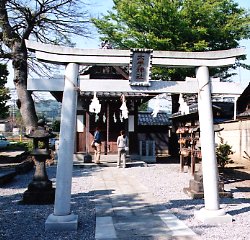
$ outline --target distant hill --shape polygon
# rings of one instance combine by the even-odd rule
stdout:
[[[35,92],[32,94],[35,104],[35,106],[38,117],[44,117],[49,121],[58,120],[60,119],[61,111],[61,103],[57,102],[53,96],[50,93],[46,92]],[[11,98],[8,102],[7,105],[9,105],[12,110],[15,109],[17,110],[16,102],[17,98],[16,90],[14,89],[10,89],[10,92]]]

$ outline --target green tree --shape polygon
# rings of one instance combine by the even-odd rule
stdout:
[[[234,152],[232,150],[232,146],[226,143],[225,144],[222,138],[221,141],[221,142],[216,149],[216,154],[218,166],[220,166],[222,171],[223,171],[226,165],[230,163],[233,163],[233,161],[229,156],[233,154]]]
[[[7,70],[7,66],[4,64],[0,64],[0,118],[4,119],[5,118],[8,116],[8,110],[9,110],[8,106],[6,106],[7,101],[10,99],[9,90],[9,89],[5,87],[5,85],[7,82],[7,78],[8,74],[9,74]]]
[[[55,132],[59,132],[60,130],[60,121],[58,120],[54,120],[52,123],[52,130]]]
[[[6,59],[11,59],[14,71],[14,78],[13,80],[17,91],[18,99],[17,103],[25,125],[27,129],[37,126],[37,118],[31,92],[27,91],[28,65],[32,71],[33,70],[39,71],[38,65],[30,65],[33,63],[32,58],[28,53],[25,44],[25,39],[31,39],[39,42],[72,46],[70,39],[76,35],[85,37],[88,36],[88,23],[89,23],[84,1],[78,0],[41,0],[0,0],[0,38],[1,42],[0,49],[0,57]]]
[[[145,102],[140,105],[138,110],[141,111],[147,111],[148,106],[148,102],[149,101]]]
[[[108,40],[114,48],[126,49],[135,48],[145,48],[157,50],[172,51],[197,51],[222,50],[239,47],[239,40],[250,38],[250,16],[246,9],[241,8],[235,1],[231,0],[153,0],[114,0],[114,4],[113,9],[99,19],[94,18],[93,22],[97,28],[102,40]],[[179,80],[184,80],[186,76],[195,77],[194,69],[179,69],[153,68],[153,72],[152,77],[155,79],[170,80],[174,81]],[[224,67],[210,70],[210,75],[227,79],[230,75],[228,69]],[[244,67],[249,67],[239,62]],[[243,59],[244,57],[238,58]]]

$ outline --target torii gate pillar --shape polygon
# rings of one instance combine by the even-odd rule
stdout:
[[[211,97],[211,84],[209,76],[209,69],[205,66],[201,66],[196,69],[196,77],[198,81],[199,88],[198,95],[198,108],[199,112],[200,134],[201,140],[202,162],[203,181],[204,193],[204,199],[205,207],[195,213],[196,218],[207,224],[225,223],[232,222],[232,215],[226,214],[224,210],[220,208],[219,204],[218,181],[218,172],[217,161],[215,151],[214,129],[213,124],[212,100]]]
[[[65,80],[63,98],[62,102],[61,117],[61,126],[60,131],[59,146],[64,146],[59,148],[58,158],[59,160],[57,166],[55,203],[54,208],[54,213],[49,215],[45,223],[45,230],[77,230],[78,220],[78,216],[72,213],[70,209],[71,191],[72,180],[73,162],[75,131],[76,120],[77,98],[78,77],[79,73],[79,65],[74,63],[70,63],[66,66],[65,75]]]

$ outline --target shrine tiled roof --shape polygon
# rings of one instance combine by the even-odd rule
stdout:
[[[250,118],[250,109],[247,110],[237,115],[237,118]]]
[[[158,113],[156,117],[153,117],[151,113],[147,112],[142,112],[138,113],[138,123],[139,125],[148,126],[166,126],[171,124],[170,120],[169,119],[169,114],[165,113]]]
[[[220,114],[221,118],[226,119],[231,118],[233,117],[234,105],[232,102],[213,102],[212,105],[213,111],[222,113]],[[187,107],[189,107],[189,113],[182,114],[181,111],[174,113],[170,116],[171,119],[175,118],[184,117],[188,115],[194,114],[198,114],[198,104],[193,104]]]

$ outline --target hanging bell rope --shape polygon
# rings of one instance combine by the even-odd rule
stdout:
[[[89,112],[96,113],[96,114],[100,113],[101,107],[101,105],[96,95],[96,92],[94,92],[94,96],[92,100],[91,99],[91,104],[89,106]]]
[[[158,94],[155,99],[154,109],[152,113],[151,114],[154,118],[158,116],[157,115],[160,110],[160,100]]]
[[[122,118],[127,119],[128,117],[128,109],[126,105],[125,95],[124,97],[123,93],[121,97],[122,103],[122,104],[120,108],[121,112]]]

